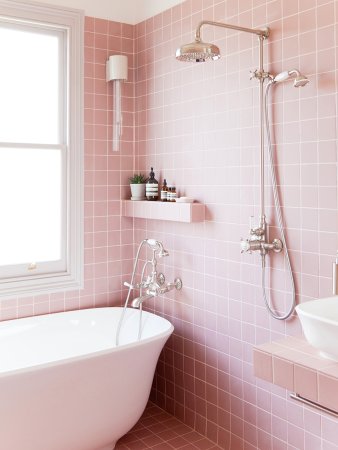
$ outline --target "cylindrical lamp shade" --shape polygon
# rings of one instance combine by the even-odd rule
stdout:
[[[128,57],[125,55],[111,55],[107,61],[106,66],[106,81],[119,80],[127,80],[128,76]]]
[[[120,149],[122,132],[122,119],[121,96],[121,85],[122,81],[126,81],[128,77],[128,59],[126,55],[113,55],[109,57],[106,63],[106,81],[108,82],[113,81],[114,85],[114,102],[113,125],[113,151],[119,151]]]

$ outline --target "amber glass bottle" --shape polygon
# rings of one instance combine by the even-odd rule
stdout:
[[[161,201],[163,202],[167,202],[168,189],[166,179],[164,179],[163,184],[161,190]]]
[[[171,194],[171,202],[176,202],[177,195],[176,188],[173,184]]]
[[[151,167],[151,173],[150,171],[149,177],[146,184],[146,197],[148,201],[157,201],[158,199],[158,182],[155,178],[155,174],[153,170],[153,167]]]

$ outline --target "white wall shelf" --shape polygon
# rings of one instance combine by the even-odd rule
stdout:
[[[140,201],[122,200],[122,215],[126,217],[130,217],[148,219],[153,219],[171,221],[190,223],[193,222],[200,222],[205,220],[205,205],[198,203],[184,203],[153,201]]]

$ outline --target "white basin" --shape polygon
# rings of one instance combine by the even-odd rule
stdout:
[[[320,350],[320,354],[324,357],[338,361],[338,296],[325,298],[306,302],[296,306],[296,310],[300,319],[305,337],[311,345]]]

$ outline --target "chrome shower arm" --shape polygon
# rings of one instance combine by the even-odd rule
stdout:
[[[268,27],[261,29],[256,29],[238,26],[220,22],[205,20],[199,23],[196,29],[195,36],[195,42],[201,42],[201,26],[208,25],[215,26],[253,34],[257,35],[259,39],[259,68],[251,74],[251,78],[256,78],[259,82],[259,100],[260,106],[259,110],[260,132],[260,226],[262,227],[265,220],[265,206],[264,189],[265,185],[264,176],[264,119],[263,104],[264,100],[263,87],[264,80],[270,78],[270,74],[264,71],[263,60],[263,43],[264,39],[268,38],[270,31]]]
[[[243,27],[238,26],[214,21],[204,20],[199,23],[196,29],[195,36],[196,41],[200,42],[201,38],[200,35],[201,27],[204,25],[209,25],[221,27],[239,31],[241,31],[253,34],[266,38],[270,35],[269,34],[270,31],[268,27],[264,29],[255,29]]]

